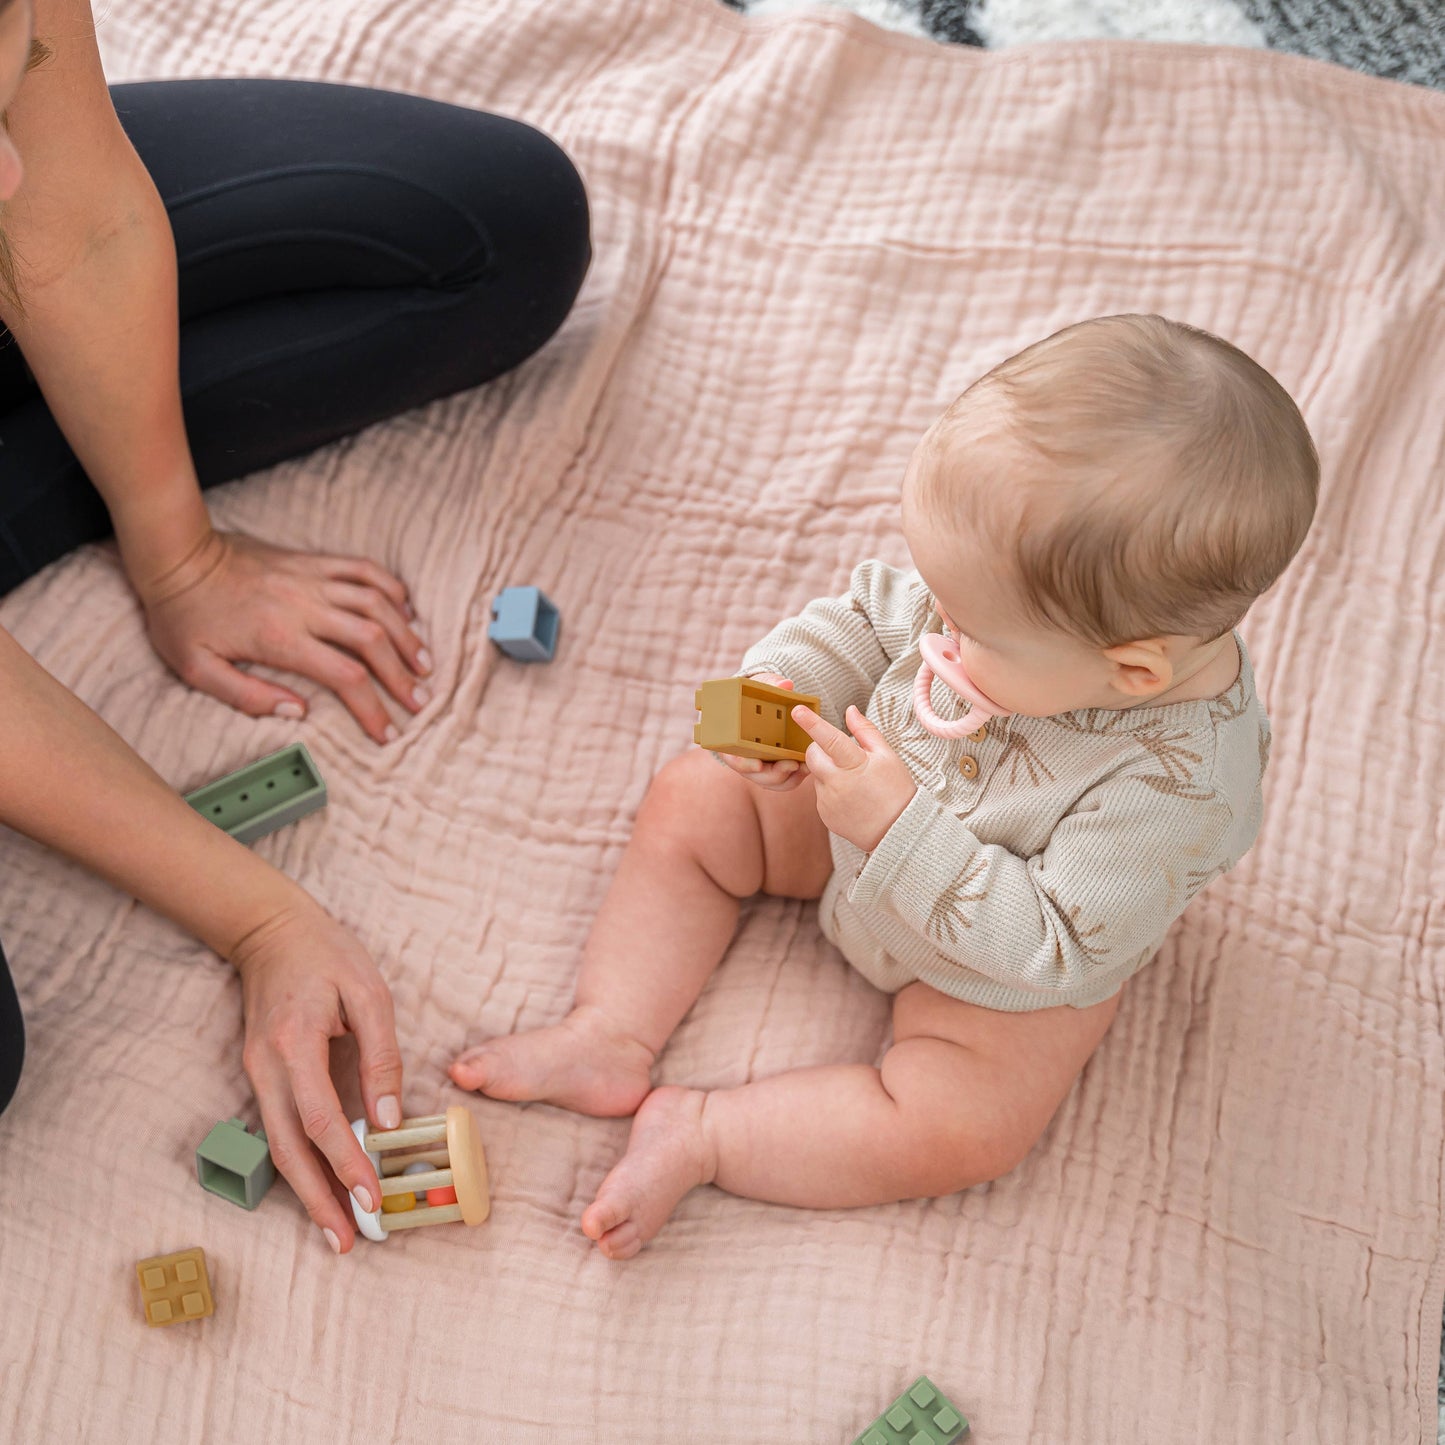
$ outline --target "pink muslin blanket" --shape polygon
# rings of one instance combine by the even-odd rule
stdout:
[[[237,987],[226,967],[164,922],[23,839],[0,837],[0,926],[31,1026],[28,1070],[0,1133],[0,1438],[13,1441],[608,1441],[842,1445],[924,1370],[958,1403],[981,1442],[1417,1442],[1431,1437],[1440,1305],[1445,718],[1441,375],[1445,375],[1445,97],[1273,53],[1089,42],[989,54],[901,39],[838,12],[751,22],[708,0],[193,0],[115,0],[99,10],[112,79],[245,73],[333,79],[408,90],[527,118],[567,146],[591,188],[596,260],[576,309],[554,342],[514,374],[222,491],[220,519],[286,543],[371,553],[410,580],[438,667],[435,701],[385,749],[367,742],[334,700],[320,696],[306,725],[248,721],[166,675],[108,551],[75,554],[0,603],[0,621],[182,790],[302,736],[331,787],[328,809],[256,845],[356,929],[392,981],[414,1114],[457,1100],[443,1067],[463,1043],[562,1014],[583,940],[650,774],[690,740],[694,685],[733,667],[747,644],[870,552],[901,562],[894,498],[910,446],[941,407],[989,364],[1064,323],[1113,310],[1155,310],[1217,330],[1259,357],[1299,398],[1324,457],[1320,519],[1299,561],[1244,627],[1276,730],[1263,835],[1243,866],[1201,895],[1125,998],[1116,1025],[1030,1159],[1005,1181],[952,1198],[851,1212],[798,1212],[697,1190],[641,1257],[611,1265],[580,1235],[576,1219],[624,1142],[627,1124],[473,1099],[495,1191],[486,1225],[418,1231],[334,1260],[283,1184],[249,1215],[197,1187],[192,1151],[214,1121],[248,1111]],[[662,1059],[662,1079],[722,1085],[813,1061],[877,1058],[888,1004],[827,947],[808,906],[766,900],[748,908],[733,952]],[[217,1313],[203,1323],[150,1331],[141,1322],[132,1261],[198,1243],[208,1251]],[[485,642],[490,601],[506,584],[539,584],[563,611],[556,662],[521,667]]]

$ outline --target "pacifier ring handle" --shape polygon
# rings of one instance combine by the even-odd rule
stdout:
[[[913,696],[914,711],[921,725],[930,733],[948,739],[968,737],[979,731],[993,718],[1008,715],[987,700],[972,683],[963,667],[961,651],[953,639],[943,634],[929,633],[920,640],[921,663],[915,682]],[[939,678],[953,691],[971,705],[964,717],[950,721],[940,718],[932,706],[931,693],[935,677]]]

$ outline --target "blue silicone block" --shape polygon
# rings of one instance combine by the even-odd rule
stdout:
[[[555,651],[561,617],[556,606],[535,586],[507,587],[494,601],[488,637],[508,655],[519,661],[551,661]]]

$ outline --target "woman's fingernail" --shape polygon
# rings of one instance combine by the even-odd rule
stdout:
[[[371,1213],[374,1209],[369,1192],[364,1186],[359,1185],[352,1191],[358,1205],[364,1213]]]
[[[386,728],[383,735],[386,742],[394,742],[399,736],[399,732],[395,725],[389,723]]]
[[[431,690],[424,685],[419,685],[413,689],[412,697],[414,702],[417,707],[422,707],[431,699]]]
[[[417,664],[422,673],[427,674],[432,670],[433,663],[432,658],[428,650],[424,647],[418,650],[417,655]]]
[[[274,709],[274,716],[292,719],[299,719],[305,716],[305,710],[301,704],[287,700],[278,703]]]
[[[377,1101],[377,1118],[383,1129],[390,1130],[395,1129],[399,1126],[401,1119],[401,1113],[397,1097],[388,1094]]]
[[[334,1232],[328,1228],[323,1228],[323,1234],[328,1244],[333,1252],[339,1255],[341,1251],[340,1243],[338,1238]]]

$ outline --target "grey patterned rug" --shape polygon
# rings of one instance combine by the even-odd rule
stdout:
[[[776,14],[824,3],[842,4],[880,25],[943,41],[996,48],[1042,40],[1110,37],[1161,41],[1228,44],[1290,51],[1382,77],[1445,89],[1445,0],[725,0],[729,5],[753,14]]]
[[[1445,89],[1445,0],[724,0],[728,5],[751,14],[781,14],[829,3],[843,5],[881,26],[940,41],[996,49],[1043,40],[1121,38],[1182,43],[1213,43],[1288,51],[1393,80]],[[1445,1341],[1442,1337],[1438,1393],[1438,1445],[1445,1445]]]

